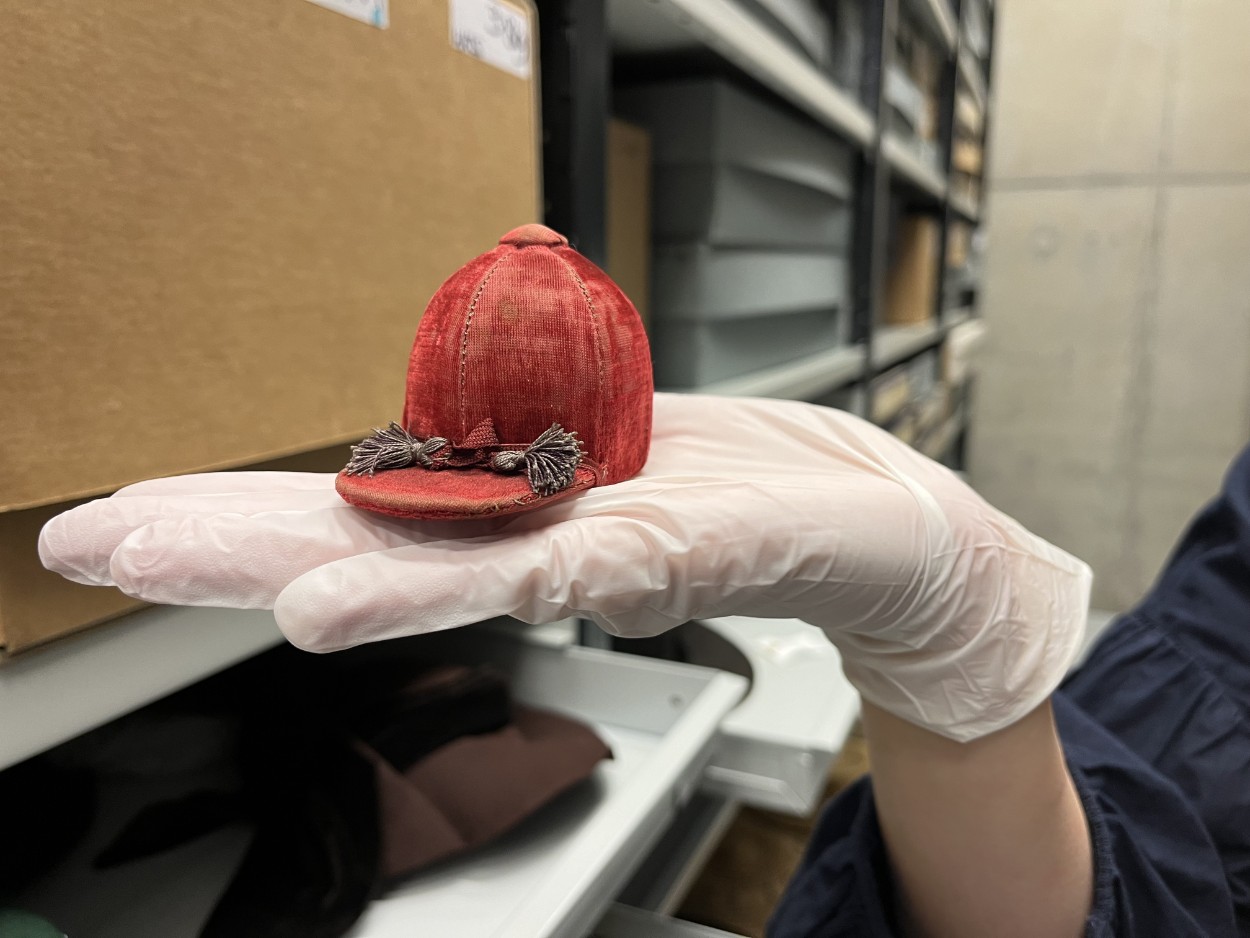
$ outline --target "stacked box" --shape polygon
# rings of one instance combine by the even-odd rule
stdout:
[[[102,4],[57,0],[11,14],[0,34],[0,205],[0,342],[5,358],[0,385],[0,654],[8,654],[121,614],[137,604],[116,591],[74,584],[42,569],[35,549],[39,526],[62,509],[144,478],[242,466],[355,441],[401,412],[407,355],[424,305],[441,282],[469,258],[492,247],[503,232],[540,217],[536,18],[528,2],[510,2],[525,51],[502,65],[477,58],[451,45],[447,4],[406,4],[382,30],[311,3],[256,4],[247,0],[123,0]],[[346,458],[342,446],[312,464],[325,469]]]
[[[849,92],[858,95],[862,82],[864,43],[864,0],[740,0],[741,5],[757,20]]]
[[[891,253],[891,263],[887,278],[885,302],[882,310],[885,325],[917,325],[931,321],[935,314],[941,228],[937,219],[927,215],[907,215],[900,220]]]
[[[747,93],[720,79],[706,79],[645,86],[617,94],[616,110],[651,131],[654,163],[652,216],[656,250],[652,284],[653,348],[657,385],[676,388],[697,387],[791,361],[847,341],[850,317],[847,261],[850,239],[853,158],[845,144],[776,104]]]
[[[823,253],[775,252],[752,250],[721,251],[704,243],[663,248],[656,252],[654,291],[656,315],[652,343],[657,383],[672,387],[695,387],[782,364],[840,343],[845,334],[847,285],[846,260]]]
[[[954,128],[952,144],[950,175],[950,192],[952,199],[957,199],[975,209],[980,203],[984,158],[983,146],[984,136],[984,117],[982,108],[969,89],[965,88],[962,79],[956,91]]]
[[[902,18],[895,33],[895,55],[883,76],[885,97],[889,106],[888,127],[900,140],[924,161],[936,169],[940,168],[939,139],[939,110],[942,55],[927,34],[908,19]]]

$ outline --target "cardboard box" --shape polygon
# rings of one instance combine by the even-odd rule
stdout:
[[[38,525],[60,507],[143,478],[244,465],[349,441],[400,413],[407,357],[420,312],[440,281],[510,228],[539,218],[536,24],[530,7],[515,6],[529,33],[529,56],[503,70],[451,47],[447,2],[416,0],[392,4],[389,28],[379,29],[304,0],[259,4],[244,0],[119,0],[105,5],[57,1],[11,10],[0,40],[0,344],[6,360],[0,375],[0,509],[0,646],[10,652],[125,611],[131,601],[39,574],[33,558]]]
[[[983,159],[983,150],[979,141],[963,136],[959,136],[954,140],[951,161],[952,169],[966,174],[980,175],[982,171]]]
[[[651,230],[652,167],[650,135],[645,129],[613,118],[608,125],[606,169],[607,180],[606,215],[606,236],[607,272],[630,299],[642,318],[645,326],[649,327],[650,273],[652,243]]]
[[[937,219],[922,215],[911,215],[903,218],[898,231],[897,244],[887,282],[884,320],[887,325],[910,325],[928,322],[935,315],[940,239],[940,229]]]

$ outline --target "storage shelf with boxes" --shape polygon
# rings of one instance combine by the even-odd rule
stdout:
[[[926,24],[927,29],[941,42],[945,49],[952,50],[956,47],[957,27],[954,11],[947,0],[905,0],[905,6],[917,19]]]
[[[875,58],[872,18],[854,1],[824,5],[826,18],[806,0],[613,2],[607,7],[617,71],[613,94],[615,112],[651,134],[654,148],[652,340],[660,387],[731,393],[757,393],[870,406],[875,375],[946,340],[941,317],[949,295],[965,307],[976,298],[970,231],[954,231],[954,218],[975,226],[980,212],[970,173],[955,179],[979,154],[985,98],[984,64],[967,44],[959,17],[945,0],[900,0],[884,21]],[[872,69],[882,69],[880,113],[864,97],[855,102],[878,137],[822,112],[802,91],[799,76],[819,77],[826,90],[853,99]],[[891,219],[902,209],[908,218],[879,243],[872,185],[875,166],[885,166]],[[831,297],[811,288],[826,282],[838,258],[845,264],[844,324],[831,323]],[[889,251],[880,284],[872,282],[873,254]],[[961,133],[954,133],[955,85],[960,88]],[[858,24],[861,41],[850,42],[845,33]],[[948,240],[963,260],[947,261]],[[713,10],[728,14],[714,23]]]
[[[537,63],[522,78],[451,47],[446,5],[416,5],[379,30],[306,2],[262,8],[241,0],[168,6],[148,0],[122,0],[108,5],[73,5],[50,17],[18,17],[0,33],[0,119],[8,142],[0,152],[6,211],[0,214],[0,330],[7,359],[0,386],[6,405],[0,428],[0,646],[7,655],[133,609],[136,603],[110,590],[76,585],[40,569],[35,540],[42,521],[76,502],[142,479],[209,469],[235,468],[356,440],[400,405],[406,351],[425,303],[443,278],[515,225],[539,219]],[[93,36],[94,54],[83,58],[80,36]],[[533,13],[517,6],[532,31]]]
[[[848,258],[851,236],[852,156],[848,146],[816,124],[808,123],[721,78],[647,84],[619,91],[614,98],[617,112],[650,131],[654,161],[653,234],[655,241],[651,334],[657,386],[697,390],[847,345],[851,339]]]
[[[859,101],[849,82],[838,82],[838,70],[824,71],[808,55],[771,29],[765,20],[734,0],[656,0],[647,3],[636,0],[608,0],[608,15],[614,49],[618,55],[647,55],[688,51],[702,48],[711,50],[830,129],[864,146],[871,141],[874,129],[874,119]],[[846,26],[848,38],[855,27],[853,23]],[[852,55],[843,48],[842,61]]]

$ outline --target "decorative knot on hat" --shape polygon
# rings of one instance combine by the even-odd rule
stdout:
[[[375,427],[373,434],[351,448],[352,455],[344,471],[346,475],[374,477],[375,472],[416,466],[431,470],[477,467],[501,473],[524,471],[531,490],[541,496],[549,496],[570,486],[584,454],[582,444],[576,434],[555,423],[530,444],[503,444],[498,441],[493,422],[488,417],[458,443],[441,436],[419,439],[393,420],[385,429]]]

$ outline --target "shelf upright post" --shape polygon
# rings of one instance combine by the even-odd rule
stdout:
[[[580,253],[601,267],[606,265],[606,142],[610,113],[611,59],[606,17],[606,0],[538,0],[542,94],[543,188],[545,222],[565,235]],[[588,620],[579,620],[577,642],[583,646],[611,648],[611,638]]]
[[[981,170],[981,187],[977,204],[977,220],[974,227],[981,227],[986,216],[988,170],[990,131],[992,116],[990,105],[992,87],[993,63],[996,50],[995,31],[996,6],[992,3],[986,4],[988,45],[983,74],[986,91],[981,128],[982,161]],[[965,386],[960,396],[964,420],[958,430],[948,463],[954,469],[966,470],[968,464],[971,417],[976,390],[975,376],[969,375],[965,380]],[[968,5],[976,0],[961,0],[959,14],[959,43],[962,44],[964,32],[962,24]],[[971,311],[974,316],[980,316],[981,285],[979,283],[973,295]]]
[[[872,380],[875,375],[872,344],[874,327],[879,320],[884,296],[889,233],[890,203],[890,172],[882,152],[883,137],[889,121],[884,78],[892,58],[898,18],[898,0],[881,0],[883,2],[866,4],[864,74],[864,103],[874,116],[873,138],[864,151],[858,190],[853,262],[855,277],[854,336],[864,343],[863,405],[865,414],[872,413]]]
[[[606,263],[606,141],[610,104],[611,57],[607,29],[605,0],[538,0],[542,93],[544,213],[547,224],[566,235],[577,250],[601,267]]]
[[[963,31],[958,25],[961,21],[958,14],[965,8],[968,0],[959,0],[956,20],[957,24],[955,42],[942,69],[939,93],[939,137],[942,171],[946,184],[946,192],[939,210],[940,225],[937,275],[933,315],[940,326],[945,318],[945,302],[948,244],[951,223],[956,215],[952,207],[950,184],[953,162],[953,152],[955,133],[955,104],[958,85],[958,62],[963,40]]]

